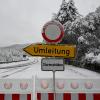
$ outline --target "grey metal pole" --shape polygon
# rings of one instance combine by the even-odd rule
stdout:
[[[56,96],[55,85],[55,70],[53,70],[53,86],[54,96],[54,100],[56,100]]]

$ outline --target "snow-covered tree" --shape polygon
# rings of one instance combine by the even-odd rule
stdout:
[[[99,13],[100,15],[100,6],[96,9],[96,13]]]
[[[95,35],[100,39],[100,7],[98,7],[95,12],[89,13],[85,18],[85,19],[88,23],[89,29],[89,31]]]
[[[69,2],[66,2],[66,0],[63,0],[59,11],[58,14],[54,14],[54,20],[56,20],[60,22],[61,22],[64,27],[64,31],[65,33],[63,38],[61,42],[61,44],[75,44],[77,46],[77,50],[76,61],[83,63],[86,63],[84,59],[86,58],[86,54],[88,53],[88,51],[94,50],[92,51],[95,55],[95,50],[96,50],[100,51],[100,22],[100,7],[97,8],[95,12],[92,12],[88,14],[88,15],[84,17],[79,14],[76,8],[73,0],[69,0]],[[100,55],[100,52],[98,52],[98,55]]]
[[[88,22],[83,18],[77,18],[73,23],[72,21],[71,27],[71,31],[75,32],[74,33],[79,35],[80,36],[82,34],[86,33],[88,30]]]
[[[75,20],[76,19],[78,19],[76,18],[80,16],[80,15],[77,10],[76,8],[73,0],[69,0],[68,4],[65,0],[63,0],[61,6],[61,7],[55,19],[62,23],[63,24],[64,24],[68,21],[72,21],[71,22]]]

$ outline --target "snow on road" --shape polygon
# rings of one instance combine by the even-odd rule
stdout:
[[[21,62],[23,63],[19,62],[21,63],[17,62],[12,64],[2,64],[2,66],[0,66],[0,68],[3,67],[7,68],[5,67],[9,66],[7,67],[11,66],[9,67],[15,66],[19,66],[19,65],[22,67],[18,67],[6,69],[0,69],[0,78],[19,78],[17,79],[22,78],[32,78],[32,76],[36,76],[40,78],[52,78],[53,76],[52,72],[45,71],[41,71],[41,58],[35,58],[31,57],[29,61]],[[69,65],[65,65],[65,71],[56,72],[56,78],[67,79],[71,79],[69,78],[74,79],[80,79],[95,78],[100,78],[100,74],[92,71],[86,70],[88,69],[79,68]],[[27,65],[28,64],[30,65]]]

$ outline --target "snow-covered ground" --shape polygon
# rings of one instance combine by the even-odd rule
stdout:
[[[0,67],[1,68],[0,71],[0,78],[24,78],[24,79],[27,78],[32,78],[32,76],[35,76],[39,78],[52,78],[53,75],[52,72],[48,71],[50,72],[46,71],[41,71],[41,58],[37,58],[31,57],[29,61],[21,62],[12,63],[8,64],[1,64]],[[69,65],[65,65],[65,71],[56,72],[56,78],[69,79],[86,79],[91,78],[89,79],[94,78],[100,78],[100,74],[92,71],[90,71],[86,69],[79,68]],[[5,69],[2,69],[3,68]]]

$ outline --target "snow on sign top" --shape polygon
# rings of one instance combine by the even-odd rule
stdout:
[[[49,22],[45,24],[42,31],[42,35],[44,39],[47,43],[59,43],[62,39],[64,35],[64,31],[63,27],[61,23],[57,21],[49,21]]]

